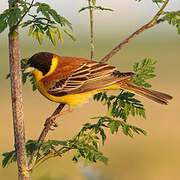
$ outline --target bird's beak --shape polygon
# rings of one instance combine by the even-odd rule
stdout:
[[[34,71],[35,69],[36,68],[29,66],[31,65],[27,64],[23,72],[24,73],[30,73]]]

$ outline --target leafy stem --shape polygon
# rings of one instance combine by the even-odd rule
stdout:
[[[160,9],[151,21],[143,26],[133,33],[126,39],[123,41],[112,50],[105,56],[100,60],[101,63],[105,63],[106,62],[114,55],[125,45],[131,40],[144,31],[156,25],[157,24],[161,23],[159,22],[164,22],[157,19],[161,16],[159,15],[162,15],[164,9],[169,1],[170,0],[166,0],[166,2],[165,0],[161,8]]]
[[[70,150],[74,149],[73,147],[73,143],[68,143],[67,144],[67,145],[62,147],[58,150],[51,151],[51,152],[38,159],[37,160],[31,168],[31,170],[35,169],[36,168],[40,165],[45,161],[51,158],[55,157],[60,156]],[[92,129],[91,131],[82,137],[82,139],[79,139],[78,144],[85,143],[86,140],[88,140],[88,142],[86,142],[88,145],[90,137],[92,136],[95,131],[95,129]],[[70,142],[72,141],[73,142],[74,139],[75,141],[78,135],[76,136],[70,140],[68,141]]]
[[[12,33],[19,25],[27,14],[33,6],[34,2],[34,0],[32,0],[31,3],[30,3],[28,8],[24,13],[19,20],[13,27],[14,28],[12,28],[10,33]]]
[[[51,153],[47,154],[49,155],[44,156],[37,161],[30,170],[32,171],[32,170],[36,168],[40,165],[45,161],[49,159],[50,158],[55,157],[54,153],[53,152]]]
[[[155,25],[157,21],[160,16],[161,15],[162,15],[164,9],[167,5],[169,1],[170,0],[165,0],[161,8],[160,9],[151,21],[149,22],[147,26],[150,27],[154,26]]]
[[[61,148],[57,151],[53,151],[50,153],[46,155],[45,155],[39,159],[38,159],[34,165],[31,170],[33,170],[39,166],[44,162],[49,159],[52,158],[59,156],[60,156],[70,150],[72,149],[69,147],[63,147]]]

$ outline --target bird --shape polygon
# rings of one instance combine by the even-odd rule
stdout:
[[[94,95],[98,93],[103,92],[110,90],[126,90],[145,97],[157,103],[167,105],[168,101],[172,99],[172,96],[158,91],[148,89],[133,83],[130,79],[136,75],[135,73],[131,72],[122,72],[118,71],[116,67],[108,64],[94,61],[82,58],[61,56],[55,54],[50,52],[38,52],[29,58],[25,68],[24,73],[32,73],[36,82],[37,88],[43,96],[52,101],[58,103],[67,104],[70,110],[86,101]]]

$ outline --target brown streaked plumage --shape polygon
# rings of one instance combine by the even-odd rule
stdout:
[[[25,72],[31,72],[34,76],[37,86],[39,90],[44,96],[53,101],[67,104],[71,107],[75,106],[81,103],[95,94],[99,92],[110,90],[118,90],[122,89],[133,92],[137,94],[141,95],[154,101],[161,104],[168,104],[168,100],[173,99],[170,95],[156,91],[144,88],[133,83],[129,79],[135,75],[134,73],[130,72],[122,73],[116,70],[116,67],[101,63],[81,58],[69,57],[64,57],[56,55],[51,53],[45,52],[41,52],[32,56],[29,60]]]

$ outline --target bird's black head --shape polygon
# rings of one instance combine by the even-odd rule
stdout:
[[[42,72],[43,74],[44,75],[48,73],[50,69],[53,57],[53,54],[48,52],[41,52],[34,54],[28,61],[27,66],[35,68]]]

